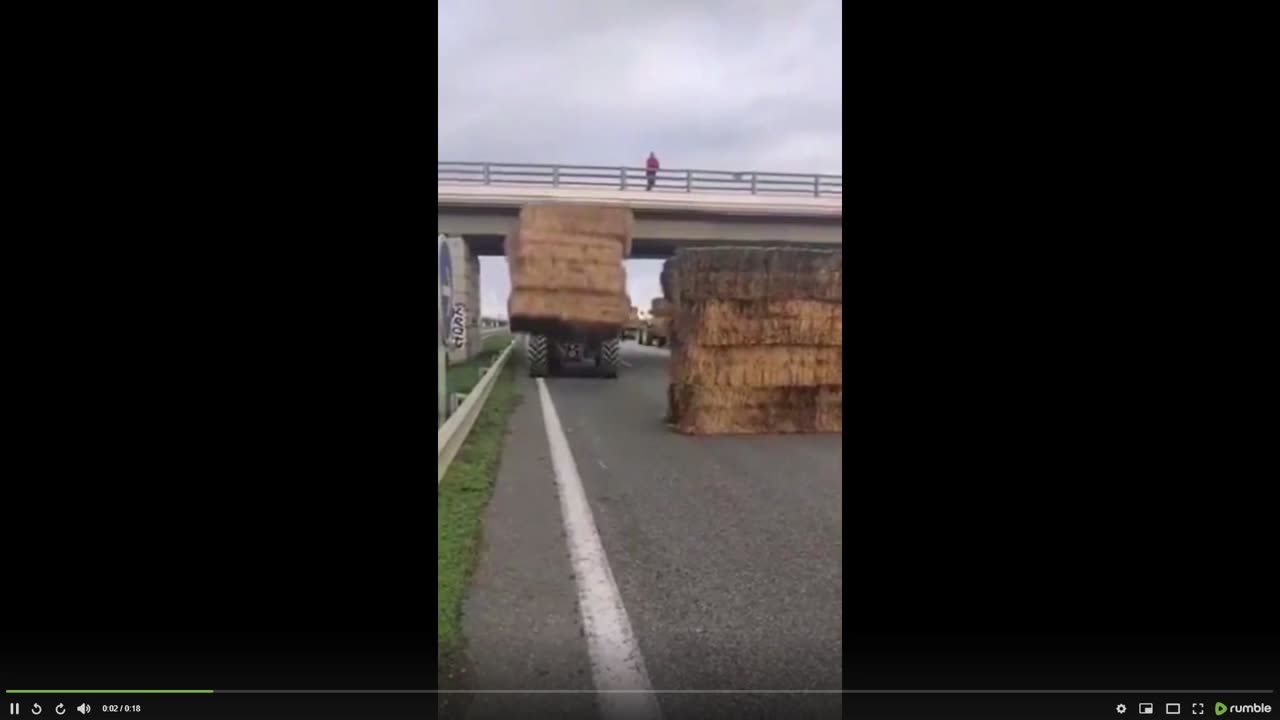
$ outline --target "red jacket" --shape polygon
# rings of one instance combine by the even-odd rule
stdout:
[[[659,169],[660,165],[658,159],[654,156],[650,156],[646,162],[646,168],[652,170]]]

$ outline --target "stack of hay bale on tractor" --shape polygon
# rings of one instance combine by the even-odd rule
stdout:
[[[630,305],[623,262],[630,252],[633,222],[631,209],[550,203],[524,206],[521,211],[517,228],[506,238],[505,248],[512,288],[508,303],[511,331],[527,333],[530,375],[535,377],[558,373],[566,364],[579,363],[593,364],[605,377],[616,377],[619,364],[619,337],[628,320]]]
[[[678,432],[693,434],[842,432],[842,251],[759,248],[708,248],[681,250],[665,265],[662,274],[663,291],[675,307],[668,421]]]
[[[639,309],[634,306],[630,306],[630,314],[622,332],[622,339],[639,340],[644,324],[639,315]]]

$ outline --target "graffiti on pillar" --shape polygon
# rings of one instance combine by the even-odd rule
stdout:
[[[441,343],[447,342],[453,311],[452,303],[453,297],[453,279],[451,253],[448,241],[444,236],[438,236],[439,252],[438,264],[441,317],[439,323],[439,339]]]
[[[466,318],[467,316],[465,304],[456,302],[453,306],[453,312],[449,326],[449,338],[450,344],[454,349],[459,349],[465,347],[466,337]]]

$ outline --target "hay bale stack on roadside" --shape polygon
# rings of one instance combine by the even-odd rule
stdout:
[[[799,346],[840,347],[842,343],[842,304],[812,300],[703,300],[688,303],[682,307],[677,323],[677,330],[692,343],[712,347],[753,346]]]
[[[691,434],[842,432],[842,252],[789,249],[708,248],[679,251],[664,267],[660,281],[671,302],[672,333],[682,340],[672,350],[668,421],[678,431]]]
[[[664,294],[678,306],[704,300],[813,300],[842,303],[842,252],[825,250],[762,248],[707,248],[682,250],[667,263]]]
[[[692,434],[737,434],[842,432],[842,386],[742,388],[673,384],[669,388],[669,422],[681,432]]]
[[[525,206],[521,211],[518,226],[506,239],[504,249],[508,262],[512,288],[508,303],[512,331],[552,335],[574,329],[605,335],[612,334],[628,321],[631,305],[626,289],[626,277],[623,261],[630,251],[633,218],[630,209],[549,203]]]
[[[740,388],[759,388],[840,385],[842,381],[842,347],[774,346],[754,346],[710,347],[692,343],[687,340],[672,353],[671,368],[673,377],[678,377],[682,383],[695,385]]]
[[[671,333],[670,326],[670,318],[659,316],[653,317],[650,321],[650,330],[651,334],[659,338],[666,338],[665,342],[669,342]]]

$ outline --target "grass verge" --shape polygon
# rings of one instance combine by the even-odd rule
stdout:
[[[514,374],[517,363],[509,359],[468,437],[451,464],[438,489],[438,648],[439,688],[452,686],[465,661],[461,628],[462,608],[468,581],[475,564],[480,537],[482,513],[492,494],[508,418],[520,396],[515,390]]]
[[[511,341],[511,335],[507,333],[500,333],[485,340],[481,352],[475,357],[467,361],[448,368],[446,375],[446,381],[449,392],[468,392],[479,382],[481,365],[490,365]]]
[[[483,341],[483,347],[482,352],[500,351],[501,349],[505,348],[512,338],[512,334],[508,331],[497,332]]]

